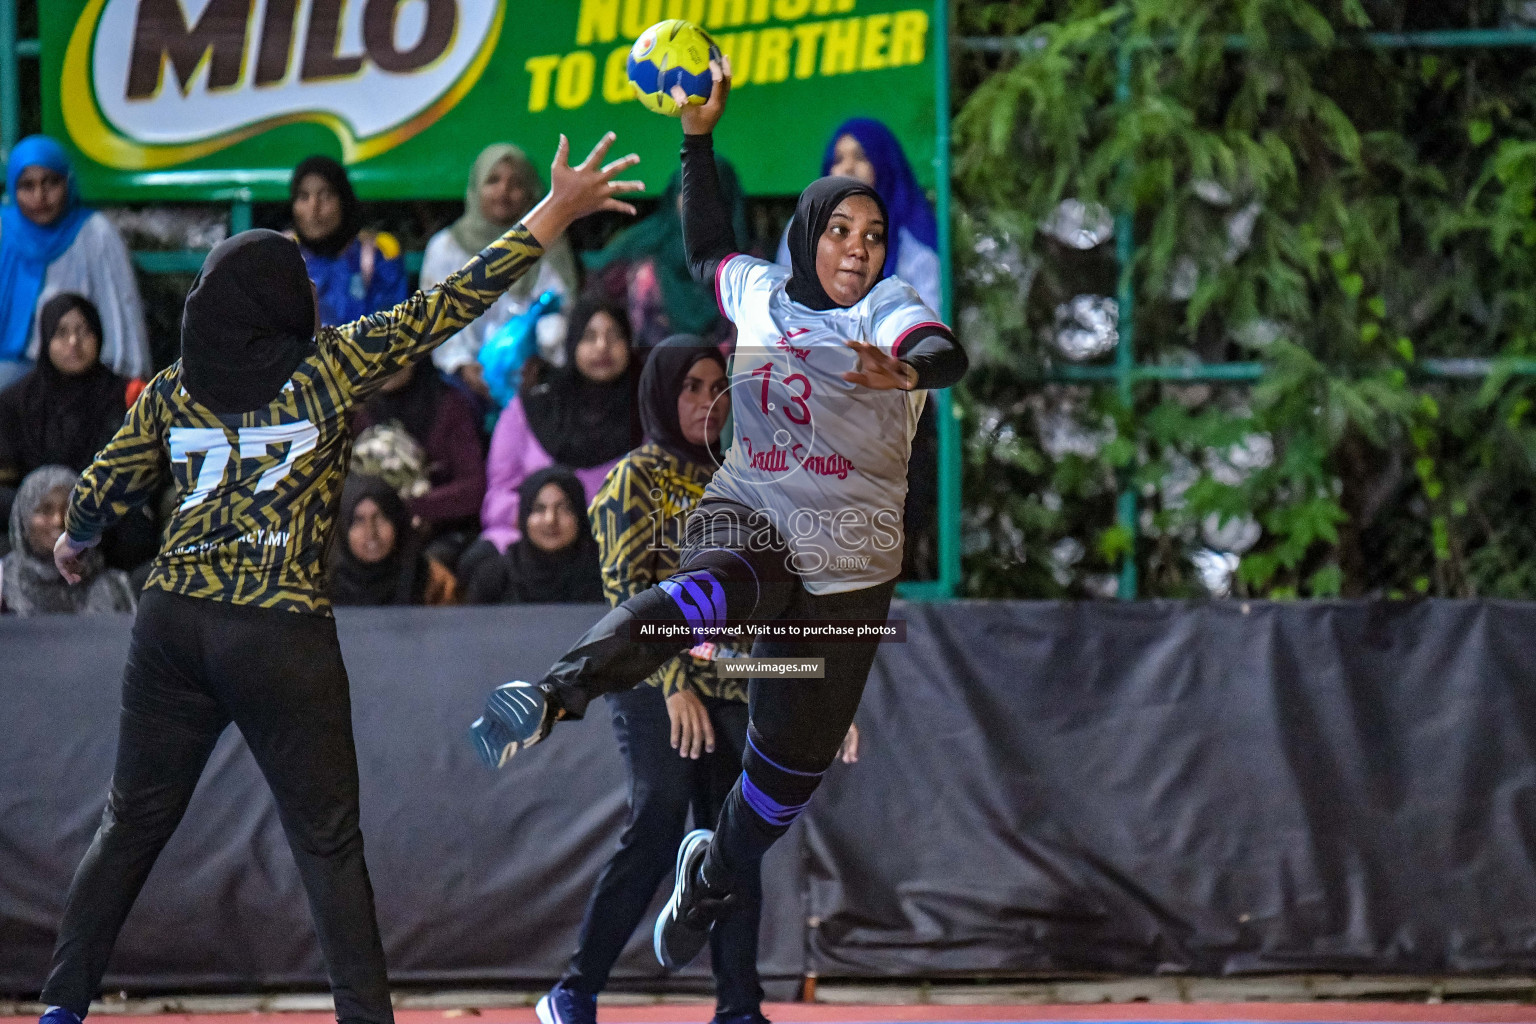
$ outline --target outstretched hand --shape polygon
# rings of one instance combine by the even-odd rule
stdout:
[[[856,370],[843,373],[842,377],[845,381],[876,390],[913,390],[917,382],[917,373],[911,365],[886,354],[874,346],[866,342],[850,340],[845,343],[858,354],[859,364]]]
[[[723,115],[731,86],[731,65],[729,57],[723,55],[720,61],[711,60],[709,65],[713,84],[708,100],[702,105],[688,103],[688,96],[679,85],[673,87],[671,95],[678,104],[684,133],[688,135],[705,135],[711,133]]]
[[[609,131],[594,147],[585,160],[574,166],[569,163],[569,141],[562,133],[551,169],[551,187],[549,192],[523,220],[523,226],[545,247],[552,245],[576,219],[602,211],[610,211],[634,215],[635,207],[619,198],[622,194],[643,191],[643,181],[615,180],[615,176],[640,162],[637,154],[631,154],[604,165],[602,161],[617,136]]]

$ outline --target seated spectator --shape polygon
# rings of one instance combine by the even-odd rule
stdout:
[[[884,270],[885,276],[896,276],[914,288],[924,302],[937,312],[941,307],[941,269],[937,249],[937,222],[932,204],[916,178],[899,141],[884,123],[870,118],[853,118],[838,126],[827,143],[820,173],[853,177],[875,188],[886,208],[889,219],[887,230],[889,242]],[[789,266],[787,225],[777,256],[777,263]]]
[[[604,599],[597,546],[590,527],[582,484],[571,471],[561,466],[549,466],[528,476],[519,487],[519,540],[503,555],[489,555],[476,563],[465,588],[468,604],[572,603],[598,603]]]
[[[482,538],[503,553],[520,538],[519,487],[533,472],[557,463],[571,468],[584,489],[583,508],[595,493],[612,467],[640,439],[632,401],[636,367],[632,365],[629,322],[622,309],[585,299],[572,310],[566,341],[567,365],[558,368],[531,364],[524,374],[523,388],[503,412],[493,434],[487,469],[487,492],[482,508]]]
[[[409,292],[400,243],[390,233],[361,231],[362,210],[343,166],[327,156],[310,156],[296,167],[289,183],[293,233],[299,242],[308,271],[316,289],[322,326],[340,325],[403,302]]]
[[[457,586],[450,571],[426,556],[410,522],[410,514],[394,489],[380,479],[353,475],[344,484],[338,519],[340,535],[333,548],[329,574],[330,597],[336,605],[441,605],[455,603]]]
[[[381,390],[354,414],[353,427],[358,436],[378,425],[395,423],[422,448],[427,489],[419,495],[405,495],[406,506],[420,529],[430,537],[461,531],[469,535],[465,542],[479,532],[479,512],[486,492],[485,465],[475,410],[468,399],[441,379],[432,363],[425,360],[394,375],[383,384]]]
[[[72,168],[62,147],[50,137],[34,135],[18,143],[11,152],[6,181],[8,201],[0,210],[0,388],[18,379],[39,356],[43,342],[35,313],[50,296],[67,291],[87,297],[101,310],[100,359],[114,372],[126,378],[149,378],[152,368],[142,304],[128,251],[114,225],[102,214],[82,205]]]
[[[732,338],[732,326],[720,314],[712,284],[695,282],[688,268],[681,224],[681,173],[673,173],[657,210],[621,233],[605,249],[583,255],[583,263],[589,270],[602,272],[598,278],[601,294],[625,306],[633,323],[636,348],[649,349],[674,333],[687,333],[718,342]],[[729,205],[737,246],[748,244],[744,198],[737,175],[729,163],[717,157],[721,196]]]
[[[482,151],[471,169],[463,216],[430,238],[424,253],[419,285],[424,289],[435,286],[520,220],[547,191],[537,170],[518,146],[495,143]],[[537,266],[517,281],[486,313],[435,350],[432,357],[439,370],[456,377],[483,399],[490,398],[477,357],[483,344],[511,319],[522,314],[546,291],[553,291],[568,302],[577,292],[577,269],[573,252],[563,234],[545,253]],[[559,313],[542,316],[537,327],[541,355],[551,364],[562,363],[566,319]]]
[[[127,409],[144,385],[116,375],[100,361],[102,326],[96,306],[80,295],[62,292],[45,302],[37,318],[47,345],[42,357],[28,373],[0,393],[0,523],[7,523],[20,480],[44,465],[61,465],[79,474],[122,425]],[[104,539],[102,549],[108,565],[128,571],[152,559],[157,547],[156,524],[148,507],[142,507],[127,515]]]
[[[0,610],[20,616],[60,613],[71,614],[92,614],[134,611],[136,601],[126,573],[106,567],[98,548],[89,549],[84,558],[81,583],[72,586],[64,580],[54,565],[54,546],[63,531],[69,499],[79,473],[67,467],[54,465],[38,468],[24,479],[15,500],[9,531],[11,550],[0,564]]]

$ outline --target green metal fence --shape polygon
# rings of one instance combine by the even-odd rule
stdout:
[[[1134,415],[1136,385],[1150,381],[1250,383],[1263,377],[1265,365],[1257,362],[1194,363],[1172,366],[1137,363],[1135,345],[1136,292],[1132,270],[1137,251],[1134,235],[1134,210],[1120,210],[1115,217],[1116,254],[1118,266],[1118,342],[1112,363],[1096,365],[1068,365],[1052,367],[1047,378],[1053,381],[1116,387],[1120,401]],[[1336,45],[1370,50],[1536,48],[1536,29],[1429,30],[1409,33],[1362,33],[1340,37]],[[1416,370],[1423,377],[1481,379],[1494,372],[1516,376],[1536,376],[1536,360],[1462,359],[1421,359]],[[1130,550],[1122,559],[1117,596],[1126,601],[1136,598],[1138,587],[1135,539],[1138,533],[1138,497],[1127,481],[1117,499],[1117,521],[1131,540]],[[1167,46],[1172,43],[1144,37],[1105,41],[1117,48],[1116,102],[1125,103],[1130,100],[1133,65],[1137,52]],[[1027,34],[1015,37],[962,37],[957,41],[960,48],[983,53],[1016,53],[1025,57],[1038,48],[1038,37]],[[1235,35],[1226,37],[1226,49],[1240,52],[1249,46],[1246,37]]]

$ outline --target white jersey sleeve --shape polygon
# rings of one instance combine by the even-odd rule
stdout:
[[[775,282],[789,275],[786,268],[744,254],[732,254],[721,261],[715,273],[715,288],[717,304],[723,316],[734,324],[739,324],[746,300],[755,294],[764,300]]]
[[[901,343],[912,331],[925,326],[946,327],[938,315],[922,301],[915,289],[898,278],[887,278],[877,284],[866,300],[866,314],[865,331],[879,349],[889,355],[896,356]]]

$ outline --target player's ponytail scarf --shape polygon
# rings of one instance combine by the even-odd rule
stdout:
[[[816,252],[818,243],[838,205],[850,196],[863,195],[873,200],[887,219],[887,235],[889,240],[889,217],[883,201],[874,188],[854,178],[845,176],[828,176],[813,182],[800,196],[789,230],[788,246],[791,260],[791,277],[785,288],[790,299],[813,310],[823,311],[841,307],[825,291],[816,273]]]
[[[857,140],[875,171],[875,187],[887,213],[887,230],[889,241],[883,275],[895,275],[899,253],[899,233],[904,228],[917,240],[931,249],[937,249],[937,222],[934,211],[916,178],[898,140],[884,123],[870,118],[854,118],[845,122],[831,135],[823,158],[821,174],[826,175],[834,164],[837,141],[847,135]]]
[[[11,152],[6,179],[7,202],[0,209],[0,360],[19,360],[24,357],[33,318],[48,266],[68,249],[93,211],[82,205],[68,157],[60,144],[48,136],[32,135],[18,143]],[[28,167],[43,167],[64,177],[68,181],[65,206],[60,216],[48,225],[36,225],[22,213],[14,198],[20,177]]]
[[[243,413],[262,407],[274,399],[305,357],[314,350],[315,298],[298,244],[273,230],[255,229],[230,237],[212,249],[187,296],[182,319],[181,379],[191,397],[217,414]]]
[[[713,361],[725,372],[726,363],[718,347],[692,335],[672,335],[650,350],[641,376],[639,388],[640,418],[647,439],[677,457],[700,466],[712,473],[722,459],[718,438],[706,447],[688,440],[681,428],[678,413],[678,403],[684,382],[695,365],[702,361]]]

